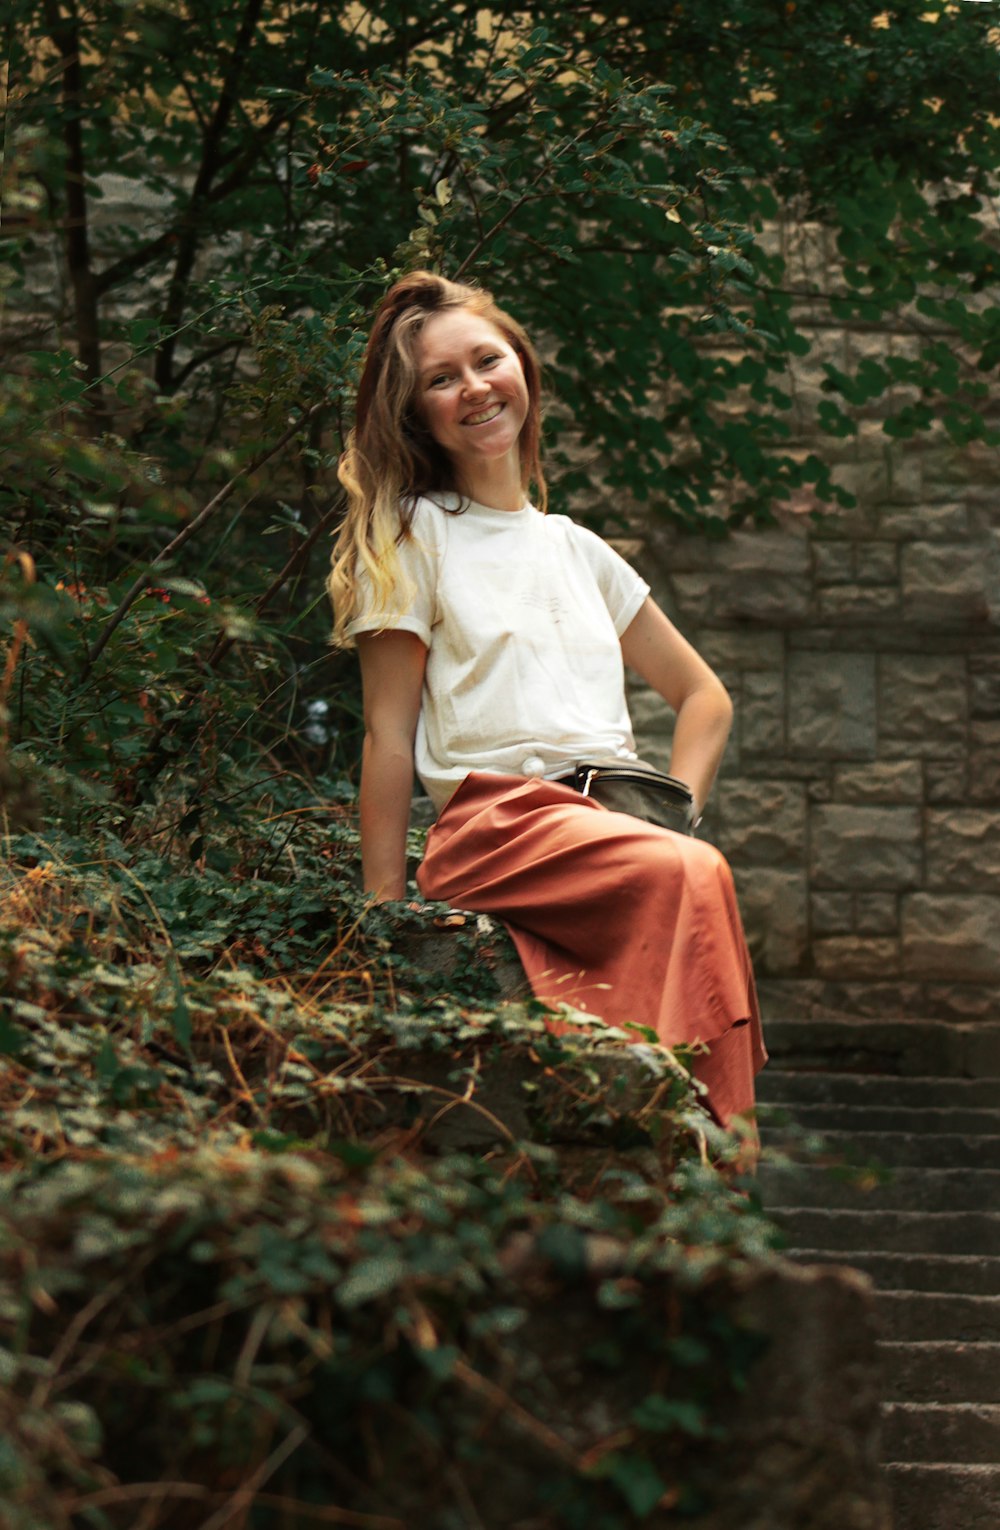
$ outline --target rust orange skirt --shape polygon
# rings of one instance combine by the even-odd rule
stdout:
[[[693,1070],[705,1085],[712,1110],[723,1125],[754,1110],[754,1077],[766,1060],[753,976],[728,863],[711,845],[609,810],[560,783],[474,771],[461,783],[430,832],[417,883],[425,897],[500,917],[509,928],[535,996],[550,1004],[568,1003],[619,1027],[631,1021],[653,1029],[665,1045],[704,1043],[709,1050],[694,1057]]]

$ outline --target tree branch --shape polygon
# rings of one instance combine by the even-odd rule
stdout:
[[[247,0],[246,5],[212,119],[204,136],[201,161],[188,206],[182,216],[178,230],[179,248],[165,303],[163,318],[169,331],[177,330],[181,320],[201,233],[200,220],[201,211],[221,164],[221,145],[237,99],[239,82],[251,49],[264,0]],[[169,392],[173,384],[173,360],[176,342],[175,335],[169,333],[158,351],[154,372],[157,385],[162,392]]]

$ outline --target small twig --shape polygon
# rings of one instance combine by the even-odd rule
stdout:
[[[256,455],[248,464],[235,474],[187,525],[158,553],[133,583],[106,624],[83,666],[82,678],[86,679],[95,663],[135,601],[147,586],[152,569],[176,552],[220,509],[243,479],[256,471],[280,451],[325,405],[324,399],[312,406],[286,429],[277,441]]]
[[[533,1439],[545,1450],[573,1468],[578,1470],[579,1462],[576,1451],[559,1434],[528,1411],[499,1386],[475,1370],[459,1358],[455,1363],[452,1372],[454,1379],[467,1390],[485,1399],[497,1408],[507,1420]]]
[[[274,1315],[273,1309],[266,1304],[257,1308],[253,1315],[247,1334],[234,1368],[233,1375],[234,1384],[243,1389],[249,1389],[251,1371],[261,1345],[272,1322]]]
[[[473,1099],[467,1099],[442,1086],[432,1084],[423,1080],[397,1076],[369,1080],[367,1087],[372,1090],[388,1089],[403,1085],[413,1086],[430,1093],[442,1094],[449,1100],[449,1109],[464,1102],[469,1108],[483,1116],[512,1144],[516,1140],[512,1132],[495,1114]]]
[[[250,1106],[260,1121],[266,1125],[267,1119],[257,1102],[242,1071],[237,1060],[230,1041],[227,1026],[220,1027],[224,1047],[231,1069],[243,1092],[243,1098]]]
[[[200,1484],[180,1482],[146,1482],[123,1484],[97,1490],[83,1497],[70,1500],[61,1506],[75,1514],[89,1508],[113,1507],[118,1504],[141,1499],[185,1499],[202,1502],[219,1498],[218,1492]],[[258,1493],[255,1500],[262,1506],[293,1510],[297,1517],[305,1517],[320,1523],[342,1525],[361,1530],[408,1530],[406,1524],[397,1518],[346,1509],[335,1506],[310,1505],[279,1494]]]
[[[190,1499],[203,1502],[216,1496],[212,1490],[200,1484],[178,1481],[174,1482],[143,1482],[124,1484],[103,1488],[63,1503],[62,1507],[72,1514],[77,1514],[88,1509],[106,1507],[138,1499],[159,1498]]]
[[[286,1438],[256,1470],[221,1509],[212,1514],[201,1526],[199,1530],[220,1530],[239,1512],[250,1506],[258,1488],[262,1486],[298,1448],[308,1436],[310,1431],[304,1424],[297,1424]]]
[[[130,1266],[126,1274],[119,1277],[94,1295],[88,1303],[79,1311],[62,1336],[49,1360],[49,1373],[36,1383],[29,1400],[29,1407],[33,1409],[44,1408],[57,1379],[59,1370],[72,1351],[88,1324],[119,1295],[129,1280],[133,1279],[137,1272],[135,1266]],[[138,1268],[143,1269],[152,1261],[154,1254],[150,1252]]]

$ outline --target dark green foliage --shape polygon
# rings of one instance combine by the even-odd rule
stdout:
[[[733,1150],[708,1121],[679,1062],[582,1016],[580,1034],[553,1038],[537,1004],[466,1008],[451,996],[427,999],[395,952],[396,910],[369,915],[351,885],[354,836],[301,814],[281,851],[254,880],[261,924],[253,941],[243,926],[248,881],[212,881],[177,855],[100,856],[69,834],[15,840],[0,888],[0,984],[4,997],[3,1151],[7,1170],[0,1252],[0,1304],[7,1330],[0,1356],[0,1513],[13,1530],[134,1527],[142,1513],[182,1530],[252,1482],[252,1525],[310,1524],[309,1505],[332,1504],[394,1524],[457,1525],[473,1500],[491,1524],[504,1523],[503,1492],[523,1503],[526,1473],[547,1524],[622,1527],[643,1522],[659,1502],[698,1502],[711,1472],[688,1448],[718,1438],[720,1410],[752,1360],[756,1341],[726,1319],[732,1272],[769,1253],[774,1231],[711,1162]],[[579,1385],[607,1393],[623,1422],[609,1443],[581,1432],[574,1400]],[[498,935],[472,928],[468,955],[488,964]],[[259,849],[250,814],[233,848],[246,866]],[[276,950],[270,908],[295,929],[295,943]]]

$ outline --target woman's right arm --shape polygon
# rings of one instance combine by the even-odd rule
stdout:
[[[412,795],[414,739],[420,708],[427,649],[421,638],[408,631],[391,630],[357,636],[362,679],[365,732],[360,793],[360,824],[364,889],[381,901],[405,897],[406,836]]]

